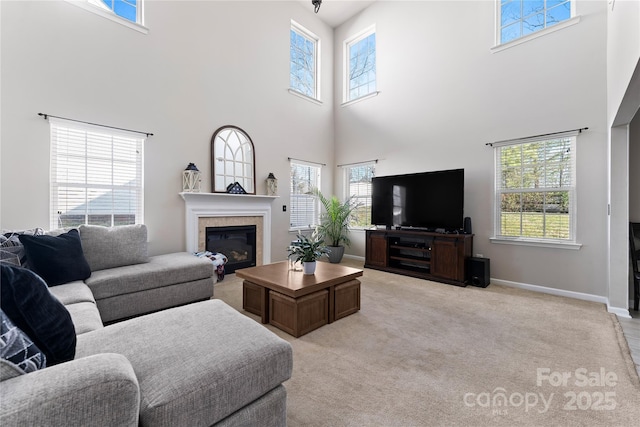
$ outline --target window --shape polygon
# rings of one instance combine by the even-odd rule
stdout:
[[[376,83],[376,40],[375,27],[367,30],[363,33],[345,42],[345,91],[344,102],[355,100],[377,92]]]
[[[571,1],[567,0],[536,0],[532,1],[522,0],[500,0],[498,9],[499,35],[500,44],[503,44],[549,27],[571,18],[572,14],[571,5]]]
[[[495,234],[496,238],[564,243],[575,243],[575,145],[577,132],[570,132],[552,139],[539,139],[531,138],[518,142],[507,142],[494,145],[496,160],[496,205]]]
[[[353,213],[350,225],[351,227],[360,228],[370,227],[371,223],[371,206],[372,184],[372,177],[375,176],[375,163],[368,163],[345,167],[346,196],[353,196],[353,200],[357,207]]]
[[[292,20],[290,34],[290,89],[298,93],[314,99],[319,99],[318,56],[319,46],[320,42],[317,36],[307,30]]]
[[[145,138],[138,134],[90,125],[49,118],[51,129],[51,168],[50,185],[51,193],[50,224],[51,228],[70,227],[86,224],[110,226],[143,223],[143,143]]]
[[[291,160],[290,219],[290,228],[294,229],[313,228],[319,224],[319,204],[317,198],[311,192],[313,189],[320,188],[320,166],[298,162]]]
[[[135,23],[142,24],[142,15],[141,10],[142,0],[89,0],[90,3],[95,4],[101,7],[106,8],[122,18]]]

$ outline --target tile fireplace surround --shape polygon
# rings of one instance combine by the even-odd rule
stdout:
[[[206,227],[237,225],[256,225],[256,257],[257,265],[267,264],[271,263],[271,205],[276,196],[219,193],[191,193],[183,192],[179,195],[185,200],[186,250],[190,252],[205,251],[205,231]]]

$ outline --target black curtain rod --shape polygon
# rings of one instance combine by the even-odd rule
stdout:
[[[590,128],[586,127],[585,127],[583,128],[573,129],[560,132],[556,132],[550,133],[531,136],[527,137],[498,141],[490,143],[486,143],[485,145],[490,146],[504,142],[512,141],[527,140],[533,138],[538,138],[550,136],[572,132],[576,131],[579,133]]]
[[[46,121],[50,117],[62,119],[91,125],[102,127],[119,130],[130,132],[142,134],[146,135],[147,137],[155,135],[153,133],[133,130],[127,129],[111,126],[93,123],[79,120],[62,117],[48,114],[44,113],[38,113],[38,115],[43,117]]]
[[[301,159],[291,158],[293,157],[288,157],[288,159],[289,161],[294,160],[302,161],[303,162],[315,164],[323,166],[327,166],[326,165],[325,163],[321,163],[317,162],[309,161]]]
[[[374,159],[374,160],[363,161],[359,162],[355,162],[342,164],[336,165],[336,167],[341,167],[355,165],[359,164],[378,163],[378,159]]]

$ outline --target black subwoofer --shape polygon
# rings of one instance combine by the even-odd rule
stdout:
[[[484,258],[471,257],[468,262],[469,262],[468,268],[469,274],[469,281],[471,285],[486,288],[490,283],[490,259]]]

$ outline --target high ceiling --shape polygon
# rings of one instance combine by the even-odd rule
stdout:
[[[323,0],[319,11],[317,15],[320,19],[330,26],[335,27],[341,24],[347,20],[372,4],[376,0]],[[306,7],[313,11],[313,6],[310,0],[298,0],[299,2],[304,3]]]

